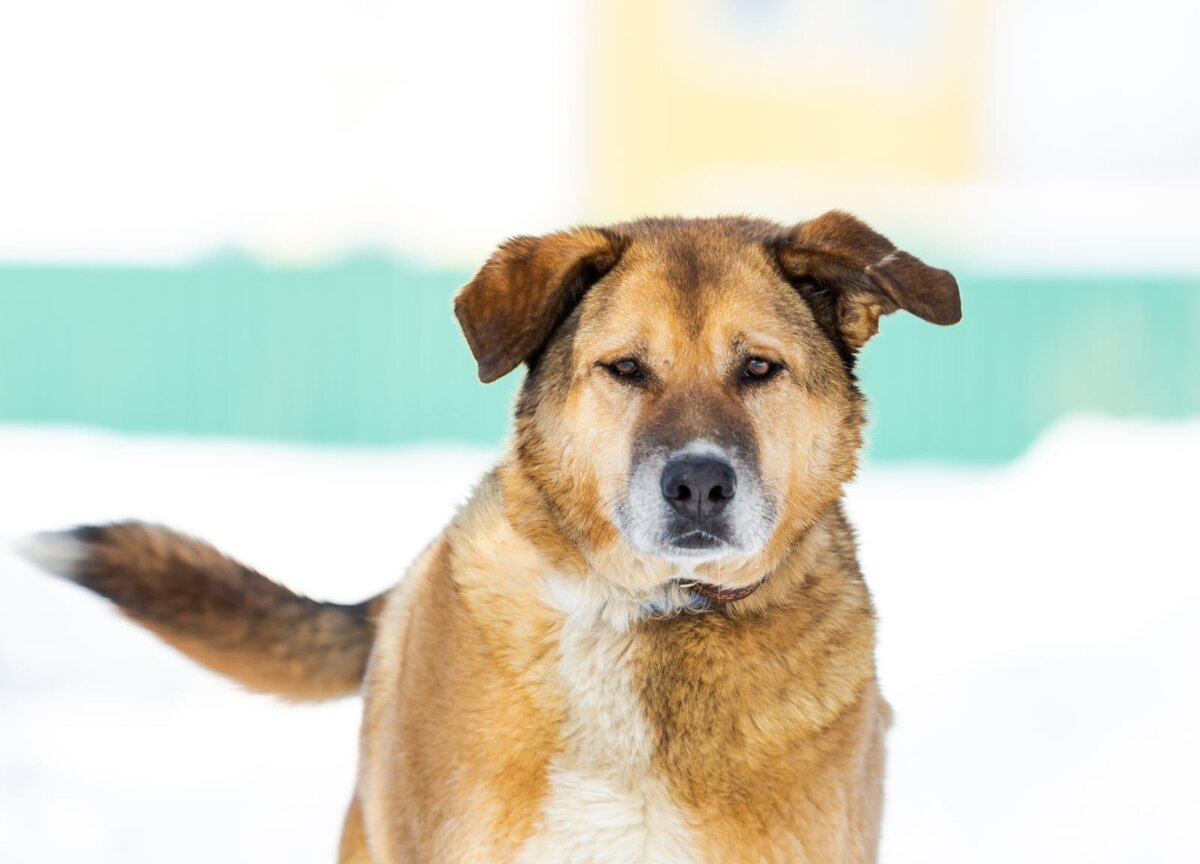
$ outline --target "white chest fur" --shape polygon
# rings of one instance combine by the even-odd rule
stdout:
[[[553,574],[547,578],[547,601],[565,615],[560,638],[558,672],[567,694],[568,713],[563,752],[551,765],[549,793],[538,829],[521,854],[520,861],[622,864],[636,862],[685,862],[697,860],[694,833],[670,798],[663,782],[651,775],[651,734],[633,685],[631,634],[605,620],[603,598],[595,597],[584,587]]]

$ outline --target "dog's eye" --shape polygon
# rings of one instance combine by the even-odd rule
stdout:
[[[747,382],[761,382],[772,378],[781,368],[780,364],[771,362],[760,357],[751,357],[742,364],[741,379]]]
[[[645,372],[637,361],[631,358],[623,358],[610,363],[602,363],[598,364],[613,376],[625,383],[634,384],[640,384],[646,380]]]

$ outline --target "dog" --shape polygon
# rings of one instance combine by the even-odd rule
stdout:
[[[866,413],[854,373],[857,354],[886,314],[902,309],[942,326],[961,319],[959,289],[951,273],[925,265],[849,214],[835,211],[790,228],[752,218],[654,219],[512,239],[502,245],[455,298],[455,311],[485,384],[526,365],[510,448],[440,536],[426,548],[394,589],[356,605],[327,604],[298,595],[197,540],[141,521],[87,527],[35,536],[25,550],[33,561],[110,599],[125,614],[201,664],[250,688],[300,701],[364,693],[359,771],[340,846],[340,862],[868,862],[876,859],[880,831],[885,732],[891,717],[874,672],[875,615],[840,499],[856,468]]]

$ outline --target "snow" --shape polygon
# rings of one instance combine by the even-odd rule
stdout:
[[[1085,417],[1057,426],[1021,461],[997,470],[942,466],[869,467],[848,494],[849,508],[860,533],[862,562],[881,614],[879,672],[898,719],[891,735],[883,862],[1084,862],[1173,861],[1200,847],[1200,679],[1193,667],[1200,650],[1200,558],[1195,549],[1200,423],[1132,423]],[[248,694],[186,661],[82,590],[36,572],[7,549],[26,532],[138,515],[195,533],[299,590],[335,600],[357,600],[389,585],[460,503],[496,454],[477,449],[335,450],[210,441],[121,438],[85,431],[0,427],[0,817],[0,862],[331,861],[353,780],[358,700],[296,707]]]

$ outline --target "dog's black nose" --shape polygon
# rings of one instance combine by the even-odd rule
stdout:
[[[710,457],[682,457],[670,460],[664,468],[661,479],[662,494],[677,512],[693,521],[701,522],[721,512],[729,501],[734,497],[736,489],[736,475],[731,465],[722,459]]]

